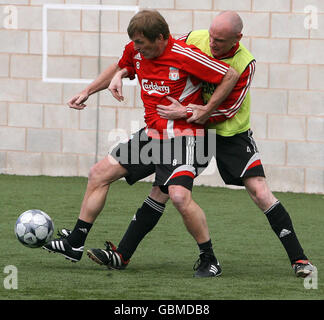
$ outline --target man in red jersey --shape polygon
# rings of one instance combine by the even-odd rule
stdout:
[[[204,52],[226,62],[233,67],[240,73],[240,77],[235,87],[228,98],[211,114],[207,111],[206,106],[198,105],[181,106],[175,99],[171,98],[172,103],[167,106],[158,105],[158,113],[162,118],[170,120],[190,117],[189,122],[206,123],[206,127],[211,129],[206,140],[213,141],[208,146],[208,155],[214,155],[220,175],[226,184],[244,186],[254,202],[264,213],[267,218],[272,229],[282,243],[297,277],[306,277],[313,272],[314,266],[310,263],[299,242],[290,217],[284,206],[272,193],[267,184],[259,153],[250,128],[250,100],[249,91],[255,68],[255,60],[253,56],[241,43],[243,23],[238,14],[231,11],[221,13],[214,18],[209,30],[195,30],[180,38],[190,44],[194,44]],[[139,209],[124,235],[117,248],[108,243],[105,249],[94,249],[88,250],[88,255],[96,262],[117,268],[121,268],[113,258],[117,253],[130,259],[140,242],[148,232],[152,230],[163,213],[162,205],[166,200],[154,186],[150,195]],[[215,89],[215,85],[211,83],[203,83],[203,95],[204,103],[208,102]],[[116,98],[120,100],[122,87],[121,79],[114,79],[110,84]],[[153,172],[154,168],[148,166],[138,167],[137,175],[144,177]],[[159,206],[153,200],[162,202]]]
[[[87,234],[96,218],[103,208],[109,187],[112,182],[123,177],[134,183],[138,180],[136,173],[137,165],[143,165],[148,157],[154,165],[156,176],[154,186],[158,187],[169,196],[172,202],[181,214],[186,227],[198,244],[201,253],[199,258],[203,261],[195,274],[198,277],[218,276],[222,271],[214,254],[204,211],[192,200],[191,193],[194,177],[198,176],[198,170],[201,165],[196,158],[197,137],[204,135],[203,125],[192,123],[188,124],[184,119],[174,120],[162,119],[157,112],[156,105],[168,103],[167,95],[178,100],[184,105],[202,104],[201,81],[207,81],[219,85],[206,106],[210,113],[224,100],[234,87],[239,74],[226,64],[208,56],[195,47],[173,39],[169,32],[169,28],[163,17],[156,11],[145,10],[136,14],[130,21],[128,33],[132,42],[128,43],[118,64],[120,77],[132,77],[137,74],[141,87],[141,97],[144,102],[146,127],[141,130],[125,144],[118,145],[112,153],[92,167],[78,220],[72,233],[66,238],[56,239],[44,246],[45,249],[62,254],[73,262],[81,259]],[[81,109],[85,106],[80,98],[70,101],[70,106]],[[115,71],[112,66],[105,76],[110,82]],[[120,255],[114,255],[121,265],[126,265],[127,261]],[[151,149],[151,153],[146,153],[147,157],[142,157],[144,149]],[[92,89],[98,85],[98,78],[92,85]],[[139,163],[132,162],[134,154]],[[152,202],[158,208],[162,208],[161,204]],[[112,94],[116,94],[112,88]]]

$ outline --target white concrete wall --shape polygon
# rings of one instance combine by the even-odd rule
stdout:
[[[270,186],[273,190],[316,193],[324,193],[324,30],[324,1],[319,0],[108,0],[101,0],[102,5],[119,5],[158,9],[166,18],[174,35],[179,35],[195,29],[208,27],[213,16],[222,10],[237,10],[244,21],[244,43],[257,58],[257,69],[252,90],[252,128],[260,150]],[[138,87],[130,86],[124,88],[126,100],[119,104],[106,92],[90,98],[87,109],[80,112],[66,107],[67,100],[83,89],[86,84],[56,82],[50,83],[42,82],[42,12],[43,4],[100,4],[100,0],[0,0],[0,174],[86,176],[97,155],[99,160],[106,154],[117,138],[137,129],[143,125],[143,113]],[[97,11],[49,9],[47,14],[48,62],[47,78],[63,78],[94,79],[98,73],[99,35],[101,39],[101,50],[100,61],[102,70],[118,58],[124,45],[128,40],[126,29],[133,12],[121,11],[103,11],[100,29]],[[205,174],[198,178],[196,183],[217,186],[224,186],[213,163]],[[97,127],[97,114],[99,110],[99,119]]]

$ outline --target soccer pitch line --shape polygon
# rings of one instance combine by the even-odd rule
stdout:
[[[42,11],[42,19],[43,23],[42,28],[42,81],[49,83],[75,83],[86,84],[91,83],[94,79],[70,78],[52,78],[47,76],[48,64],[48,33],[47,35],[48,21],[47,19],[48,15],[48,10],[52,9],[65,10],[81,10],[104,11],[134,11],[136,14],[139,10],[139,7],[137,6],[110,5],[98,5],[76,4],[44,4]],[[133,80],[125,79],[123,81],[125,85],[129,85],[136,86],[137,82],[137,79]]]

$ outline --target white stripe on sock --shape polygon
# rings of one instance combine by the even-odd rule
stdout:
[[[264,210],[264,214],[266,214],[266,215],[276,207],[280,202],[278,199],[272,206],[265,211]]]
[[[163,213],[165,208],[163,207],[165,206],[162,206],[153,201],[152,199],[148,198],[143,201],[149,206],[157,211],[161,213]]]

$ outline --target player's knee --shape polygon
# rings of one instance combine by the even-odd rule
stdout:
[[[108,162],[109,163],[104,163],[102,160],[91,167],[88,177],[88,182],[94,185],[100,185],[104,184],[106,185],[111,183],[114,179],[115,171],[112,165]]]
[[[188,205],[191,199],[191,192],[187,189],[181,186],[175,186],[177,185],[173,186],[169,186],[169,195],[172,202],[176,208],[180,211],[184,211]]]
[[[261,209],[267,208],[273,204],[276,200],[276,199],[272,193],[267,185],[268,184],[265,184],[256,189],[255,193],[255,197],[258,204]]]
[[[260,188],[256,190],[255,195],[256,198],[258,202],[262,203],[266,201],[269,197],[269,193],[270,191],[266,188],[262,187],[264,188]]]
[[[276,199],[269,188],[267,184],[265,179],[262,177],[255,177],[254,179],[250,179],[250,181],[246,186],[253,200],[257,205],[260,209],[265,210],[270,206],[276,201]]]
[[[100,165],[101,164],[97,163],[91,167],[88,176],[88,182],[93,184],[98,183],[101,179],[102,174],[102,170]]]

